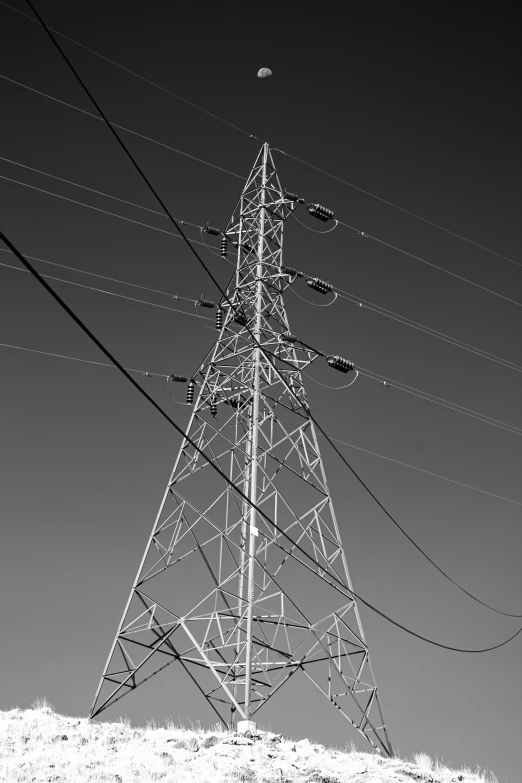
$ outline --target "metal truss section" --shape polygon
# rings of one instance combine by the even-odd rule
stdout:
[[[225,316],[215,345],[193,377],[198,393],[186,434],[231,480],[233,487],[222,479],[185,438],[182,443],[90,712],[93,718],[174,662],[185,669],[224,725],[233,726],[238,719],[250,719],[297,672],[304,674],[376,750],[390,756],[392,752],[378,697],[367,645],[355,599],[336,609],[339,597],[326,578],[332,574],[352,593],[349,573],[301,373],[318,355],[299,340],[291,339],[283,296],[293,277],[282,269],[283,224],[295,205],[284,196],[268,145],[264,144],[246,183],[237,208],[225,231],[238,248],[235,281],[220,304]],[[237,487],[273,521],[269,523],[237,491]],[[349,529],[347,513],[342,524]]]

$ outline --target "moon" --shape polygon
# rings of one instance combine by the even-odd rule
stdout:
[[[263,79],[270,77],[272,75],[272,71],[268,68],[264,67],[258,70],[257,76],[258,78]]]

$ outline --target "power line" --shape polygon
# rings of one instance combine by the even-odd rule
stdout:
[[[29,255],[25,254],[26,258],[37,261],[41,263],[54,266],[105,280],[129,286],[151,292],[167,296],[172,299],[188,301],[192,303],[196,300],[167,292],[157,289],[148,287],[122,280],[102,275],[66,265],[53,262]],[[1,252],[12,254],[8,249],[0,248]]]
[[[522,372],[522,367],[506,360],[444,334],[405,317],[363,300],[368,309],[423,332],[475,354],[514,370]],[[163,213],[83,185],[1,156],[0,159],[12,164],[52,178],[94,193],[149,212],[165,218]],[[348,301],[352,301],[355,296],[341,289],[335,288],[337,294]],[[204,230],[203,226],[184,220],[181,223]],[[35,186],[12,179],[4,178],[21,185],[32,188]],[[72,200],[76,204],[89,208],[98,209],[85,203]],[[46,194],[65,199],[66,197],[47,191],[41,190]],[[126,220],[126,218],[104,210],[107,214],[119,217]],[[147,224],[140,223],[138,224],[154,229],[156,228]],[[205,241],[203,243],[207,249],[211,250]],[[300,299],[299,294],[292,290]],[[309,304],[315,304],[302,299]]]
[[[522,304],[490,289],[426,260],[421,257],[411,253],[365,232],[337,219],[338,223],[365,237],[372,239],[377,242],[409,257],[415,259],[440,271],[507,301],[522,307]],[[185,152],[121,125],[110,122],[111,128],[118,128],[150,142],[192,159],[240,179],[243,179],[241,175]],[[103,119],[94,114],[25,84],[0,74],[0,78],[27,89],[35,93],[99,120]]]
[[[320,431],[341,459],[361,485],[377,504],[385,514],[396,527],[410,542],[424,558],[434,566],[438,572],[447,579],[456,587],[471,598],[476,602],[498,614],[511,617],[522,617],[522,614],[512,614],[501,611],[484,602],[468,591],[454,580],[421,548],[377,498],[377,497],[349,463],[315,419],[312,419]]]
[[[352,183],[288,152],[277,150],[282,154],[351,188],[421,221],[439,230],[518,266],[522,266],[519,262],[460,234],[444,227]],[[83,49],[159,90],[228,126],[248,137],[258,140],[258,137],[226,119],[177,94],[161,85],[112,59],[64,34],[54,28],[48,28],[56,34]],[[32,22],[38,24],[38,20],[0,0],[1,4]]]
[[[497,420],[472,410],[422,391],[369,370],[358,367],[357,371],[363,375],[382,384],[383,378],[400,391],[404,391],[459,413],[470,416],[484,423],[499,427],[515,434],[522,435],[521,431],[513,425]],[[201,315],[162,305],[93,287],[56,277],[43,274],[43,277],[97,292],[162,309],[210,321],[211,319]],[[144,287],[111,278],[80,270],[60,264],[54,264],[32,256],[25,256],[28,258],[97,277],[140,288]],[[159,293],[175,298],[181,298],[194,303],[199,301],[185,297],[174,297],[170,294],[154,289],[144,288],[147,290]],[[26,271],[17,267],[0,262],[0,266],[18,271]],[[336,390],[347,388],[343,387],[326,387]]]
[[[0,160],[11,164],[34,172],[39,174],[65,183],[119,202],[157,215],[165,219],[165,214],[159,211],[144,206],[98,190],[58,176],[10,159],[0,156]],[[199,229],[204,228],[199,225],[186,220],[176,218],[179,222]]]
[[[134,302],[151,306],[157,308],[201,319],[212,321],[213,319],[193,313],[139,299],[109,291],[104,290],[49,275],[41,274],[43,278],[49,279],[104,294]],[[0,266],[6,268],[21,272],[27,272],[27,270],[0,262]],[[188,300],[195,303],[198,300]]]
[[[355,445],[351,443],[330,436],[330,439],[338,443],[380,458],[423,473],[449,482],[473,490],[517,505],[522,506],[522,502],[511,499],[506,497],[450,478],[398,460],[375,452]]]
[[[104,120],[115,139],[178,231],[193,254],[231,308],[235,307],[227,294],[221,287],[215,277],[199,255],[197,251],[173,217],[158,193],[116,131],[68,58],[45,24],[42,18],[36,10],[31,0],[27,0],[28,4],[39,20],[50,39]],[[338,449],[328,437],[321,426],[310,413],[311,419],[336,452],[343,462],[375,501],[401,532],[402,529],[380,502]],[[294,390],[290,387],[277,368],[270,356],[263,349],[249,327],[244,325],[253,341],[263,353],[292,396],[299,402]],[[30,269],[52,293],[56,296],[54,292],[17,250],[17,254],[24,265]],[[447,577],[453,584],[479,603],[496,612],[504,614],[476,598],[470,593],[460,586],[449,577]],[[446,574],[412,541],[418,550],[445,576]],[[7,241],[6,243],[14,252],[14,247]],[[80,326],[81,321],[74,316]],[[186,440],[192,443],[185,434]],[[71,310],[69,314],[74,315]]]
[[[454,346],[475,354],[485,359],[495,362],[515,371],[522,372],[522,367],[510,361],[453,337],[387,309],[383,307],[336,287],[335,286],[334,290],[340,298],[378,314],[396,321],[433,337],[437,338]]]
[[[65,39],[81,48],[123,70],[137,78],[204,113],[237,130],[250,138],[257,138],[240,127],[221,117],[178,95],[166,88],[139,74],[94,50],[53,28],[49,27],[48,29]],[[23,16],[33,23],[40,24],[38,20],[0,0],[1,4]]]
[[[241,175],[193,155],[185,152],[152,138],[111,121],[112,126],[124,131],[149,142],[191,159],[240,179],[243,179]],[[72,104],[18,81],[4,75],[0,73],[0,78],[15,84],[41,96],[49,99],[97,120],[102,120],[102,118],[90,112]]]
[[[132,377],[128,372],[96,337],[84,323],[23,256],[0,229],[0,238],[7,245],[20,261],[84,332],[137,390],[160,414],[206,461],[237,493],[246,502],[259,513],[261,517],[275,529],[275,525],[269,517],[255,504],[232,481],[174,421],[161,407]],[[472,653],[488,652],[506,645],[522,632],[522,626],[517,632],[501,643],[491,647],[473,650],[454,647],[440,643],[423,636],[392,619],[353,591],[348,589],[339,579],[332,574],[328,574],[329,579],[324,576],[320,577],[333,588],[344,595],[348,594],[351,599],[355,598],[380,616],[407,633],[428,643],[441,648],[459,652]],[[293,553],[294,549],[306,556],[308,560],[312,560],[311,556],[285,532],[278,528],[276,532],[290,542],[292,550],[288,551],[281,547],[282,551],[292,558],[297,559]]]
[[[346,185],[368,196],[423,222],[433,227],[487,252],[514,264],[522,267],[522,263],[480,244],[475,241],[463,236],[404,208],[395,204],[348,181],[319,167],[282,150],[277,150],[282,154],[293,159],[302,164]]]
[[[0,175],[0,179],[14,183],[22,186],[60,199],[114,217],[162,233],[166,234],[175,238],[180,238],[178,235],[170,231],[138,221],[104,209],[55,193],[51,191],[28,184],[15,179]],[[196,240],[191,240],[196,244],[204,245],[205,244]]]
[[[501,428],[518,435],[522,435],[522,430],[512,425],[476,412],[472,410],[430,394],[409,386],[401,382],[394,381],[393,379],[358,366],[357,368],[361,374],[381,383],[385,380],[389,385],[411,394],[418,396],[445,407],[472,417]]]
[[[482,415],[446,400],[442,400],[428,393],[394,380],[381,376],[392,383],[395,387],[407,392],[444,406],[453,410],[460,409],[456,412],[463,412],[472,417],[487,423],[500,427],[515,434],[522,434],[513,426]],[[14,179],[0,174],[0,178],[31,189],[108,215],[114,217],[178,238],[173,232],[150,225],[85,203]],[[366,375],[374,380],[380,380],[372,376],[378,374],[360,367],[361,374]],[[224,293],[212,274],[208,271],[208,273],[220,292],[224,297]],[[208,249],[207,244],[192,239],[193,244],[199,244]],[[197,258],[207,271],[206,267],[196,253]],[[183,233],[182,238],[191,246]],[[174,226],[178,227],[175,221]]]
[[[0,347],[9,348],[51,357],[65,359],[77,362],[106,367],[113,369],[118,369],[115,365],[61,354],[10,344],[0,343]],[[145,376],[168,378],[168,375],[130,368],[125,368],[126,371],[136,373]]]
[[[360,230],[338,219],[336,219],[339,224],[364,237],[375,241],[382,245],[394,250],[440,271],[500,298],[501,298],[522,308],[522,303],[512,299],[466,278],[458,274],[437,265],[417,255],[404,250],[392,244]]]
[[[440,479],[489,496],[517,505],[522,506],[522,502],[491,492],[427,470],[355,445],[351,443],[330,436],[331,440],[357,450],[380,458]],[[82,363],[102,366],[115,369],[115,365],[104,363],[52,352],[39,350],[22,346],[12,344],[0,343],[0,347],[4,347],[56,358],[66,359]],[[169,375],[140,370],[126,367],[125,370],[146,376],[169,378]]]
[[[370,309],[379,314],[392,319],[437,338],[511,369],[522,372],[522,368],[514,363],[440,332],[387,309],[356,296],[335,286],[335,293],[340,297],[356,304],[365,303],[366,309]],[[1,156],[0,160],[29,170],[34,172],[82,189],[152,213],[164,218],[166,217],[164,213],[146,207],[64,178]],[[203,245],[211,252],[221,258],[220,254],[214,251],[204,240],[204,227],[186,220],[177,219],[182,224],[197,228],[202,232]],[[303,298],[291,288],[291,292],[309,304],[317,306],[330,306],[333,302],[323,305],[319,305]],[[54,194],[49,191],[43,191],[49,195],[61,198],[59,194]],[[11,180],[18,184],[33,187],[16,180]],[[73,202],[89,208],[90,205],[79,202]],[[106,212],[113,216],[115,213]],[[297,221],[304,225],[302,221]]]

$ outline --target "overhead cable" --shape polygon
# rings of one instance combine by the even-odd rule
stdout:
[[[522,263],[519,262],[477,242],[461,235],[406,209],[397,205],[362,188],[338,176],[316,166],[288,152],[279,149],[278,151],[288,157],[293,159],[302,164],[346,185],[366,195],[406,214],[450,235],[455,237],[480,249],[514,264],[522,267]]]
[[[519,262],[460,234],[442,226],[354,184],[288,152],[277,150],[281,153],[314,170],[389,206],[461,240],[518,266],[522,266]],[[202,107],[129,68],[64,34],[54,28],[49,28],[53,32],[77,46],[163,92],[245,135],[249,138],[260,140],[257,136],[226,119]],[[1,4],[13,11],[23,16],[31,22],[38,23],[38,20],[8,4],[4,0],[0,0]]]
[[[375,452],[355,445],[351,443],[330,436],[330,439],[340,444],[369,454],[417,471],[449,482],[490,496],[521,506],[522,502],[511,499],[497,494],[450,478],[398,460]]]
[[[392,244],[360,230],[341,220],[337,220],[339,224],[364,237],[375,241],[382,245],[387,247],[422,263],[445,273],[453,277],[469,284],[475,287],[518,306],[522,308],[522,303],[512,299],[489,288],[481,285],[452,271],[439,266],[417,255],[402,249]]]
[[[339,298],[344,299],[359,307],[370,310],[375,313],[391,319],[436,338],[486,359],[502,365],[509,369],[522,372],[522,366],[472,345],[413,320],[407,317],[389,310],[381,306],[336,287],[334,288]]]
[[[424,469],[361,447],[343,440],[330,436],[331,440],[351,448],[414,470],[451,483],[522,507],[522,502],[459,481]],[[61,354],[12,344],[0,343],[0,347],[23,351],[56,358],[66,359],[78,362],[102,366],[113,369],[117,369],[114,364],[109,364]],[[125,370],[146,376],[159,377],[168,379],[170,375],[135,369],[126,367]]]
[[[363,303],[365,308],[410,327],[423,332],[494,362],[501,364],[508,368],[522,372],[521,366],[452,337],[430,327],[426,326],[355,295],[336,287],[335,294],[359,306]],[[165,218],[166,214],[86,186],[74,181],[68,180],[55,175],[0,156],[0,160],[10,163],[65,183],[152,213]],[[178,219],[181,224],[200,229],[203,243],[211,253],[235,266],[234,262],[216,251],[206,242],[205,237],[204,227],[186,220]],[[314,306],[323,307],[330,306],[333,302],[326,304],[315,303],[300,296],[294,289],[290,288],[293,293],[304,301]],[[33,187],[17,180],[10,180],[16,183],[28,187]],[[49,191],[42,191],[59,198],[64,197]],[[90,208],[90,205],[75,201],[74,203]],[[155,230],[155,227],[140,223],[138,224]],[[119,217],[115,213],[105,212],[107,214]]]
[[[115,364],[111,364],[60,354],[16,345],[3,343],[0,343],[0,347],[9,348],[51,357],[65,359],[77,362],[106,367],[113,369],[119,369]],[[163,374],[126,367],[124,369],[128,372],[136,373],[146,377],[153,377],[168,378],[169,374]]]
[[[193,155],[178,149],[119,124],[110,122],[112,126],[131,134],[144,140],[201,163],[240,179],[244,179],[241,175]],[[24,88],[41,96],[49,99],[97,120],[102,120],[102,118],[93,113],[39,90],[4,75],[0,73],[0,78]]]
[[[157,289],[137,284],[127,281],[99,274],[55,262],[48,261],[41,258],[25,254],[26,258],[37,261],[41,263],[54,266],[101,279],[129,286],[143,290],[167,296],[172,299],[187,301],[192,303],[196,300],[192,298],[186,297]],[[5,248],[0,248],[0,251],[12,255],[11,251]]]
[[[138,73],[128,68],[109,58],[55,29],[49,26],[50,30],[66,40],[91,53],[139,79],[179,100],[233,128],[244,134],[250,138],[256,138],[243,129],[227,120],[174,93],[170,90],[158,84]],[[26,18],[30,21],[39,24],[38,20],[0,0],[0,3]]]
[[[0,160],[11,164],[34,172],[39,174],[82,189],[122,203],[157,215],[165,219],[164,213],[124,199],[95,189],[41,170],[27,165],[11,159],[0,156]],[[177,218],[175,219],[182,223],[199,229],[203,227],[189,221]]]
[[[424,332],[463,349],[516,371],[522,372],[522,367],[495,355],[451,337],[419,323],[362,299],[366,308],[416,329]],[[0,178],[5,180],[84,207],[163,233],[180,238],[176,234],[154,226],[94,206],[11,178],[0,175]],[[65,182],[107,197],[165,217],[162,213],[87,187],[82,185],[15,162],[0,156],[2,160],[22,166],[36,172]],[[336,287],[335,292],[338,296],[359,305],[358,297]],[[299,298],[311,305],[324,307],[332,305],[335,300],[327,304],[318,304],[302,298],[293,288],[289,289]],[[205,247],[216,256],[221,257],[219,253],[213,250],[203,238],[203,242],[192,240]],[[199,225],[180,219],[180,222],[203,230]],[[226,259],[231,264],[235,263],[228,259]]]
[[[209,321],[213,321],[213,319],[194,313],[143,300],[138,299],[106,290],[96,288],[75,282],[56,277],[50,275],[42,274],[43,278],[49,279],[104,294],[130,301],[151,306],[160,309],[166,310]],[[6,268],[25,273],[27,270],[0,262],[0,266]],[[194,302],[198,300],[188,300]]]
[[[433,565],[436,569],[442,575],[456,587],[476,602],[498,614],[506,616],[520,618],[522,614],[518,614],[508,613],[497,609],[478,598],[459,584],[442,569],[414,540],[396,520],[380,501],[339,450],[314,417],[310,413],[310,416],[319,430],[323,435],[346,466],[365,490],[373,499],[385,514],[396,527],[410,542],[425,559]]]
[[[160,414],[203,458],[250,507],[254,508],[279,536],[289,540],[291,547],[291,551],[286,550],[280,545],[283,552],[304,565],[307,565],[296,558],[293,553],[296,549],[309,560],[314,560],[307,552],[284,531],[276,527],[274,522],[268,517],[264,511],[251,501],[218,466],[175,422],[161,407],[134,379],[128,372],[98,339],[75,313],[30,264],[0,229],[0,238],[7,245],[20,261],[84,332],[137,390]],[[507,639],[496,645],[490,647],[473,650],[446,645],[419,634],[394,620],[350,589],[332,573],[328,573],[328,580],[324,574],[320,578],[343,595],[359,601],[384,619],[407,633],[428,643],[441,648],[464,653],[475,654],[492,651],[506,645],[522,632],[522,627]]]
[[[461,276],[411,253],[352,226],[338,219],[337,222],[364,237],[370,238],[377,242],[409,257],[417,260],[471,285],[517,305],[522,307],[521,303]],[[240,179],[244,179],[241,175],[180,150],[118,124],[111,122],[111,127],[120,129],[155,144],[192,159]],[[1,78],[68,107],[76,110],[98,120],[103,119],[94,114],[48,94],[1,74]]]
[[[28,184],[15,179],[0,175],[0,179],[2,179],[22,186],[71,203],[85,207],[92,210],[112,216],[131,223],[177,238],[181,237],[171,231],[147,224],[142,222],[86,203]],[[196,240],[191,240],[196,244],[204,244]]]
[[[117,133],[90,91],[52,34],[46,26],[44,21],[36,10],[31,0],[26,1],[38,18],[53,44],[56,48],[82,87],[85,92],[101,115],[116,140],[129,159],[132,164],[167,215],[180,234],[191,251],[220,292],[222,297],[226,300],[230,307],[234,307],[226,292],[222,289],[217,280],[201,258],[197,251],[173,217],[158,193],[137,162]],[[310,412],[310,417],[319,430],[328,441],[334,450],[360,483],[391,520],[397,525],[398,529],[402,530],[399,524],[395,522],[389,513],[367,486],[332,441],[330,441],[322,428]],[[56,295],[52,288],[39,276],[37,272],[25,258],[16,250],[18,257],[48,289],[56,298]],[[278,370],[272,359],[263,351],[274,370],[283,382],[290,394],[299,402],[294,390],[290,386]],[[479,603],[496,612],[504,614],[476,598],[470,593],[460,586],[449,577],[447,577],[453,584]],[[245,323],[245,327],[254,343],[262,350],[262,347],[256,337]],[[347,362],[341,357],[329,357],[328,362],[331,358],[336,361],[343,362]],[[193,445],[195,445],[185,433],[184,438]],[[434,563],[433,564],[444,576],[448,576]],[[80,325],[81,321],[70,311],[70,313]],[[14,251],[14,247],[8,242],[5,243]],[[225,474],[215,466],[221,475],[225,477]],[[431,562],[434,562],[426,555],[424,556]],[[128,376],[129,380],[134,383],[132,377]],[[275,526],[272,520],[269,520],[273,527]],[[294,547],[300,549],[297,544],[294,543]],[[336,581],[341,585],[344,584],[337,579]],[[423,551],[415,544],[421,553]],[[235,485],[227,479],[233,487]],[[517,632],[518,633],[522,632],[522,628]],[[134,384],[139,388],[139,384]],[[158,406],[158,410],[163,410]],[[260,513],[260,509],[255,509]],[[253,508],[254,504],[250,503]],[[202,450],[198,449],[202,454]],[[211,461],[207,459],[210,464]],[[306,556],[311,559],[309,555]]]
[[[521,430],[513,425],[497,420],[436,396],[405,384],[375,372],[358,367],[358,372],[367,377],[382,384],[391,385],[398,390],[406,392],[425,400],[471,417],[490,425],[495,426],[515,434],[522,434]],[[60,264],[52,264],[57,266],[120,283],[166,295],[172,298],[181,298],[171,294],[142,286],[80,270]],[[153,303],[98,289],[91,288],[95,291],[159,308],[185,314],[185,312]],[[51,278],[57,280],[89,289],[91,287],[57,278]],[[34,260],[49,264],[54,263],[32,256],[25,256]],[[212,320],[198,314],[188,313],[192,316],[197,315],[198,318],[205,320]],[[0,266],[17,269],[6,264],[0,264]],[[318,355],[322,355],[321,351],[316,351]],[[191,302],[198,301],[190,299]]]
[[[382,384],[384,380],[389,385],[403,391],[425,399],[434,403],[471,417],[501,428],[518,435],[522,435],[522,430],[515,426],[501,421],[477,412],[426,392],[417,389],[370,370],[365,369],[358,365],[358,369],[361,375],[364,375]]]

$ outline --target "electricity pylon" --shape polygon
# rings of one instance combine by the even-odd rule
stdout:
[[[219,307],[219,338],[191,380],[189,398],[197,387],[196,400],[186,434],[231,480],[232,486],[221,478],[187,439],[183,440],[91,709],[93,718],[154,675],[176,662],[182,666],[224,724],[232,728],[237,719],[249,720],[297,671],[304,673],[376,749],[390,756],[392,752],[383,718],[357,604],[354,599],[344,551],[301,374],[319,355],[291,334],[282,295],[295,277],[282,263],[283,224],[297,202],[282,190],[268,145],[264,143],[224,234],[237,248],[236,275]],[[332,575],[346,587],[344,604],[328,582]],[[237,488],[271,520],[273,525],[237,492]],[[344,513],[343,524],[347,528],[349,515]]]

